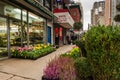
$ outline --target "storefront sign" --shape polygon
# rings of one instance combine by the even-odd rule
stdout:
[[[64,25],[64,27],[68,27],[70,27],[68,28],[73,27],[74,21],[73,19],[67,10],[61,9],[63,10],[58,10],[54,11],[54,14],[57,18],[58,16],[58,23],[59,23]],[[70,25],[68,25],[66,26],[66,23]]]
[[[63,23],[61,22],[66,22],[67,20],[66,16],[64,15],[60,15],[58,19],[58,22]]]
[[[4,15],[6,15],[10,16],[14,15],[13,10],[13,8],[9,6],[5,6],[4,9]]]

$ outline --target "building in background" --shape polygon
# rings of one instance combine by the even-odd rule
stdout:
[[[70,13],[69,10],[69,5],[71,2],[71,0],[54,0],[54,5],[53,3],[54,7],[53,5],[54,9],[53,10],[55,16],[58,18],[57,22],[54,22],[54,35],[55,33],[54,37],[54,41],[56,45],[60,45],[60,46],[67,43],[66,39],[66,35],[67,36],[70,29],[71,28],[73,27],[74,22],[73,18],[72,18]]]
[[[75,22],[82,22],[83,24],[83,10],[82,6],[80,2],[76,2],[78,3],[70,4],[69,8],[70,12],[70,13]]]
[[[120,0],[105,0],[105,25],[120,25],[120,22],[116,22],[114,19],[116,15],[120,14],[120,11],[116,9],[116,6],[120,4]]]
[[[111,0],[105,0],[105,25],[111,25]]]
[[[69,10],[71,15],[75,22],[76,23],[82,23],[83,25],[83,8],[81,3],[79,2],[75,2],[77,3],[73,3],[69,5]],[[78,30],[73,29],[74,33],[76,34],[80,34],[81,31],[83,31],[83,26],[82,29]]]
[[[91,11],[91,23],[94,27],[94,25],[100,25],[98,24],[104,25],[105,23],[104,12],[105,14],[105,2],[103,1],[98,1],[100,2],[95,2],[93,5],[93,7]]]

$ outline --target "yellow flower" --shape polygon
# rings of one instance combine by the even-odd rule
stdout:
[[[14,52],[16,50],[13,49],[10,51]]]
[[[46,46],[45,44],[44,48],[48,47]]]

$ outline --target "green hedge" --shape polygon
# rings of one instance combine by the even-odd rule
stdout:
[[[89,80],[91,76],[92,79],[91,74],[92,74],[91,71],[90,65],[87,59],[88,58],[82,57],[80,57],[76,59],[74,64],[75,66],[77,78],[76,80]]]
[[[91,65],[91,69],[93,73],[94,80],[120,80],[120,27],[115,26],[111,27],[113,26],[97,26],[95,27],[94,27],[89,30],[85,36],[85,45],[87,53],[87,58],[89,62]]]

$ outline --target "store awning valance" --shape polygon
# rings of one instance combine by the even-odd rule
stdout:
[[[57,18],[58,16],[58,18],[57,22],[61,25],[66,28],[70,28],[73,27],[74,21],[70,14],[69,14],[68,10],[64,9],[54,9],[54,14]]]

